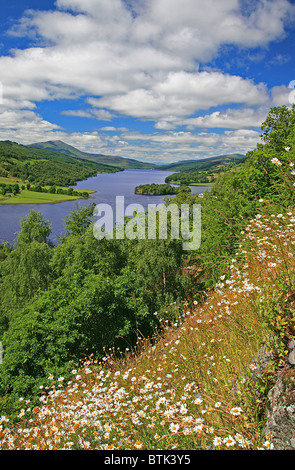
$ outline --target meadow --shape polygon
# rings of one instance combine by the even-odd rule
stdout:
[[[73,196],[62,194],[55,194],[38,192],[26,190],[22,190],[19,194],[15,195],[4,196],[0,195],[0,204],[10,205],[19,204],[51,204],[69,201],[79,199],[79,196]],[[87,191],[89,194],[94,191],[84,190],[80,190],[80,193]],[[80,198],[83,198],[82,194]],[[79,190],[74,190],[78,192]]]

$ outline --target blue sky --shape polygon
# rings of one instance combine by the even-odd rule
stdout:
[[[0,108],[0,140],[8,139],[25,144],[50,140],[62,140],[84,151],[123,156],[149,162],[165,163],[182,160],[197,159],[228,153],[245,153],[255,147],[259,140],[260,126],[272,106],[291,105],[289,83],[295,79],[295,2],[288,0],[22,0],[10,2],[3,0],[0,6],[0,81],[2,93]]]

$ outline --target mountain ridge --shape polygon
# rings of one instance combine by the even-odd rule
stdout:
[[[206,169],[217,164],[221,163],[225,161],[230,162],[242,162],[246,157],[245,155],[232,153],[230,154],[219,155],[198,160],[188,160],[176,162],[161,166],[161,170],[181,171],[192,170],[196,170]]]
[[[106,164],[112,166],[119,167],[123,169],[153,169],[157,167],[157,165],[143,162],[133,159],[117,156],[84,152],[60,140],[56,140],[54,141],[50,141],[34,143],[29,145],[29,147],[37,148],[42,149],[54,151],[60,153],[64,153],[71,156],[97,162],[98,163]]]

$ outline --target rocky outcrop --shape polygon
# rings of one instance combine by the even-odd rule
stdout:
[[[270,391],[268,395],[269,400],[266,424],[266,433],[271,435],[271,441],[275,450],[295,450],[295,366],[295,341],[291,341],[288,346],[290,350],[287,369],[281,373],[275,385]]]

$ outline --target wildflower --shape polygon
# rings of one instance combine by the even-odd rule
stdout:
[[[236,433],[235,435],[235,439],[237,443],[238,443],[240,447],[246,447],[248,445],[248,441],[240,434]]]
[[[23,417],[25,413],[25,410],[23,409],[21,409],[20,413],[18,415],[19,418]]]
[[[221,402],[216,402],[215,405],[216,408],[219,408],[221,406]]]
[[[169,425],[169,430],[174,433],[178,433],[177,432],[179,428],[179,424],[177,423],[171,423],[170,427]]]
[[[134,445],[136,449],[141,449],[143,444],[142,442],[138,441],[134,444]]]
[[[54,377],[51,373],[48,378],[48,380],[53,380],[54,378]]]
[[[202,418],[196,418],[195,422],[197,426],[198,425],[199,425],[203,423],[204,421],[204,419]]]
[[[235,441],[233,437],[231,436],[226,437],[223,441],[224,445],[225,443],[227,447],[229,447],[235,444]]]
[[[191,429],[189,428],[184,428],[183,430],[183,434],[186,435],[187,435],[191,434]]]
[[[277,166],[281,166],[282,164],[277,158],[273,158],[272,160],[271,158],[271,162]]]
[[[203,429],[203,424],[198,424],[200,425],[196,425],[194,428],[194,432],[199,433],[201,433]]]
[[[195,399],[194,404],[199,405],[204,401],[199,397]]]
[[[185,404],[182,404],[180,407],[180,413],[182,414],[186,414],[188,412],[187,408]]]
[[[233,416],[238,416],[242,413],[242,409],[239,407],[235,407],[231,409],[230,412]]]
[[[221,445],[223,441],[222,441],[221,437],[216,436],[213,441],[213,444],[215,447]]]
[[[269,441],[268,440],[264,442],[263,446],[267,449],[272,449],[274,448],[273,444]]]
[[[285,148],[286,151],[290,151],[290,147],[288,146],[286,147]],[[291,165],[291,164],[290,163],[290,165]]]

